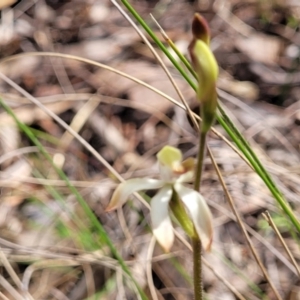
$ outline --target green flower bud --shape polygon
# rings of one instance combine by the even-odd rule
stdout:
[[[210,39],[210,35],[208,25],[204,18],[198,14],[195,14],[192,26],[192,30],[194,37],[189,46],[189,51],[192,61],[192,65],[197,75],[198,82],[197,97],[201,104],[202,124],[202,131],[208,131],[214,122],[217,104],[216,82],[218,75],[218,65],[214,55],[210,49],[209,45]]]

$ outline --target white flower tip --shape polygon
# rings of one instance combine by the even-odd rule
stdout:
[[[198,224],[194,222],[195,227],[199,237],[201,241],[202,247],[204,251],[209,252],[211,251],[211,249],[213,238],[213,230],[212,219],[210,211],[207,212],[203,213],[201,217],[206,220],[201,224],[198,223]]]
[[[110,202],[109,205],[106,207],[105,212],[110,212],[118,208],[118,206],[114,205],[113,206]]]
[[[122,194],[125,184],[123,183],[121,183],[116,189],[113,194],[109,204],[105,210],[105,212],[109,212],[116,209],[122,205],[124,201],[121,200]],[[127,196],[126,194],[125,197]]]
[[[163,182],[159,180],[152,179],[146,178],[133,178],[135,179],[130,179],[119,184],[113,194],[109,204],[107,208],[106,209],[107,212],[116,209],[120,207],[127,201],[129,196],[133,193],[141,190],[148,189],[155,189],[160,188],[163,184]]]
[[[158,228],[153,230],[153,233],[157,241],[166,253],[170,252],[170,250],[174,242],[174,236],[173,229],[171,228],[166,228],[160,227]]]
[[[172,245],[165,247],[167,246],[163,245],[160,244],[163,249],[165,253],[169,253],[172,246]]]
[[[169,252],[173,244],[174,240],[174,235],[173,228],[169,214],[169,202],[171,198],[173,192],[170,185],[165,185],[162,189],[161,188],[153,198],[151,202],[151,218],[152,222],[153,234],[156,239],[163,249],[167,252]]]
[[[110,212],[118,208],[118,205],[115,205],[110,202],[108,206],[106,207],[105,212]]]
[[[110,212],[118,208],[119,207],[118,203],[111,201],[107,207],[106,206],[105,212]]]
[[[201,244],[202,242],[202,246],[204,250],[204,251],[209,252],[211,251],[211,248],[213,239],[212,232],[211,235],[209,237],[203,238],[202,236]]]

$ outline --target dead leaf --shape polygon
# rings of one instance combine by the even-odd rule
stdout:
[[[219,80],[218,81],[218,88],[219,88],[239,98],[245,99],[246,100],[251,103],[258,99],[259,94],[259,90],[258,86],[254,83],[250,81],[239,81],[229,77],[220,76]]]
[[[154,92],[130,80],[112,72],[101,71],[92,76],[94,84],[104,86],[105,91],[115,96],[118,96],[124,94],[128,95],[130,100],[142,103],[148,106],[151,106],[162,112],[164,112],[173,105],[165,99]],[[128,61],[125,63],[119,64],[116,69],[139,79],[161,91],[180,102],[178,95],[173,86],[170,82],[163,70],[159,67],[147,62],[138,62]],[[195,97],[195,93],[182,78],[176,78],[176,82],[179,88],[186,99],[190,99]]]
[[[0,179],[8,179],[12,181],[21,177],[28,177],[31,173],[32,168],[31,167],[29,163],[24,159],[19,159],[10,166],[0,173]]]
[[[17,109],[15,109],[14,113],[18,119],[20,121],[28,125],[29,125],[35,122],[35,121],[47,119],[52,118],[49,116],[43,111],[40,108],[33,106],[29,107],[21,107]],[[56,114],[60,114],[69,109],[73,106],[73,105],[72,101],[64,101],[66,102],[61,102],[48,104],[44,105],[54,113]],[[15,124],[15,123],[14,119],[5,112],[1,113],[0,114],[0,125],[1,127],[5,125],[11,124]]]
[[[20,140],[20,136],[18,128],[13,124],[9,124],[1,126],[0,135],[0,142],[3,153],[4,154],[17,149]]]
[[[269,65],[277,64],[278,59],[283,46],[282,42],[279,38],[260,33],[259,34],[255,33],[250,35],[246,37],[240,37],[235,40],[235,46],[242,52],[248,56],[251,60]]]
[[[66,53],[83,57],[93,60],[98,61],[107,61],[112,59],[120,53],[122,49],[114,40],[110,39],[101,39],[97,40],[89,40],[82,42],[79,44],[64,47],[63,52]]]

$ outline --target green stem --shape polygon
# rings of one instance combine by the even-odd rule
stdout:
[[[202,272],[202,261],[201,256],[202,248],[201,241],[194,227],[194,233],[192,238],[193,254],[194,270],[193,268],[194,276],[194,292],[195,300],[203,300]],[[207,131],[204,131],[201,129],[199,145],[198,149],[197,162],[196,172],[194,184],[194,190],[199,192],[201,183],[201,179],[202,175],[204,158],[205,158],[206,143]],[[201,122],[199,122],[199,128],[201,128]]]
[[[194,294],[195,300],[203,300],[202,283],[202,278],[201,274],[202,274],[201,246],[201,242],[195,229],[192,222],[187,214],[183,204],[180,200],[178,194],[173,190],[172,198],[170,202],[170,208],[176,218],[188,236],[192,239],[193,255],[193,260],[194,264],[193,268],[194,278]]]
[[[193,254],[193,260],[194,264],[193,268],[194,276],[194,292],[195,300],[201,300],[203,299],[202,272],[202,267],[201,250],[202,252],[201,242],[197,234],[192,238]]]
[[[200,141],[198,150],[197,163],[195,179],[194,184],[194,190],[199,192],[200,188],[202,174],[203,168],[203,163],[205,155],[206,145],[206,140],[207,132],[205,132],[201,131],[200,136]]]

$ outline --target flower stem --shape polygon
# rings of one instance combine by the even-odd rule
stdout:
[[[192,240],[193,253],[194,269],[193,268],[194,276],[194,292],[195,300],[203,300],[202,289],[202,278],[201,274],[202,272],[201,249],[201,242],[195,229],[192,222],[187,214],[182,202],[181,202],[177,193],[173,190],[172,198],[169,205],[171,210],[183,229],[186,233]]]
[[[196,233],[192,239],[193,255],[193,260],[194,264],[193,268],[194,276],[194,294],[195,300],[201,300],[203,299],[203,295],[202,290],[203,290],[202,281],[202,266],[201,251],[202,247],[201,246],[201,242],[197,234]]]
[[[200,141],[198,151],[197,163],[195,180],[194,185],[194,190],[199,192],[201,181],[203,167],[203,163],[205,155],[206,145],[206,140],[207,132],[205,131],[206,132],[201,131],[200,136]]]
[[[202,250],[201,241],[194,227],[194,233],[192,238],[193,254],[194,270],[193,268],[194,276],[194,294],[195,300],[202,300],[203,298],[202,272],[202,263],[201,254]],[[200,136],[200,140],[199,144],[197,162],[196,172],[194,186],[195,191],[199,192],[201,183],[201,179],[202,175],[204,158],[205,157],[206,143],[207,132],[201,128],[201,124],[198,125],[201,129]]]

